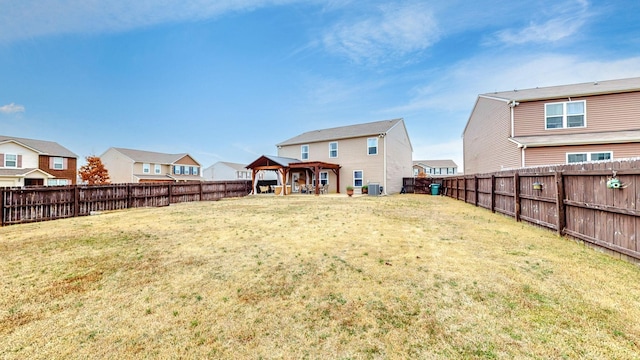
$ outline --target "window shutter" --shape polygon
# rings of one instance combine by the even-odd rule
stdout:
[[[2,153],[0,153],[0,167],[4,167],[5,166],[4,159],[4,154]]]
[[[54,169],[54,159],[53,157],[49,157],[49,169]]]
[[[22,168],[22,155],[17,155],[17,166],[18,168]]]
[[[68,158],[63,158],[63,170],[67,170],[68,168]]]

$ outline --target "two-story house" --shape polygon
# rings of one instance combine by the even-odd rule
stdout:
[[[333,168],[329,165],[318,173],[318,180],[314,172],[310,173],[311,179],[303,179],[311,184],[319,183],[328,187],[328,192],[345,193],[347,185],[359,190],[363,185],[378,184],[385,193],[397,193],[401,191],[403,177],[412,177],[412,145],[403,119],[393,119],[353,125],[309,131],[296,136],[277,144],[278,157],[298,160],[303,163],[336,164]],[[307,176],[305,172],[298,173],[293,170],[291,182],[295,186],[303,177]]]
[[[219,161],[204,169],[202,173],[204,180],[209,181],[236,180],[251,180],[251,171],[247,169],[245,164],[243,164],[228,162]]]
[[[196,181],[202,181],[200,163],[188,154],[184,153],[176,154],[170,154],[155,152],[111,147],[99,157],[108,172],[112,183],[128,183],[161,182]]]
[[[44,186],[71,185],[76,183],[77,173],[77,155],[55,142],[6,136],[0,135],[0,187]]]
[[[413,160],[413,176],[437,176],[458,175],[458,167],[456,163],[452,160],[448,159],[442,160]]]
[[[513,168],[628,158],[640,156],[640,77],[616,80],[490,93],[479,95],[463,133],[464,155],[464,174],[493,172]]]

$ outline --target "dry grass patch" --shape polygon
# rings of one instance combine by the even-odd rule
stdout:
[[[96,216],[0,228],[0,357],[7,358],[337,358],[345,359],[390,358],[638,358],[640,347],[640,270],[634,265],[619,261],[546,231],[447,198],[415,195],[352,198],[331,196],[251,197],[108,213]]]

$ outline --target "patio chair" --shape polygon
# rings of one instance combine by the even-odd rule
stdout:
[[[259,186],[260,190],[260,193],[268,193],[269,191],[269,186]]]
[[[325,184],[320,186],[320,192],[321,194],[325,194],[328,193],[328,184]]]

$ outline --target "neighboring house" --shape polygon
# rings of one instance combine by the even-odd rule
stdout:
[[[414,160],[413,163],[413,176],[420,176],[420,174],[424,174],[427,176],[437,176],[456,175],[458,174],[457,165],[453,160]]]
[[[178,154],[170,154],[130,149],[118,148],[111,147],[99,157],[109,173],[111,183],[133,183],[156,182],[201,181],[203,180],[201,176],[201,165],[192,157],[188,154],[184,153]]]
[[[625,79],[483,94],[479,95],[463,133],[464,155],[464,174],[495,172],[502,169],[627,158],[640,156],[640,78]]]
[[[403,119],[394,119],[306,132],[277,144],[279,157],[297,159],[304,163],[324,162],[324,169],[319,172],[320,184],[328,186],[329,192],[338,192],[337,184],[339,179],[340,193],[344,193],[349,185],[359,190],[363,185],[374,184],[380,185],[385,193],[397,193],[401,191],[404,177],[412,177],[412,146]],[[312,178],[305,178],[307,174],[293,172],[291,181],[294,185],[303,180],[308,184],[316,184],[315,173],[308,174]],[[339,165],[337,168],[330,170],[332,164]]]
[[[240,164],[236,163],[226,162],[219,161],[207,168],[202,171],[204,180],[210,181],[223,180],[251,180],[251,170],[247,169],[245,164]]]
[[[0,135],[0,187],[43,186],[71,185],[76,183],[77,173],[77,155],[55,142],[21,138]]]

